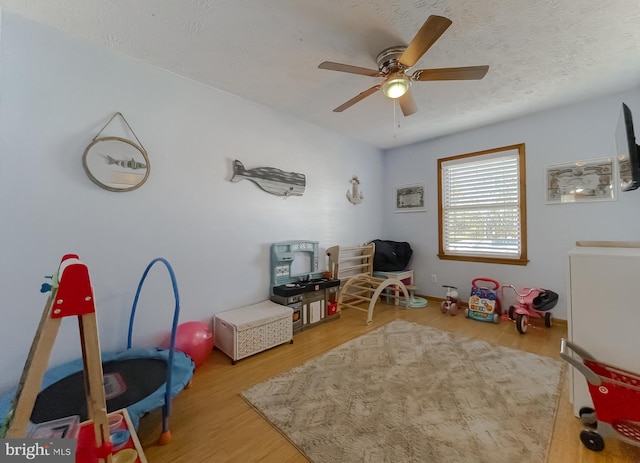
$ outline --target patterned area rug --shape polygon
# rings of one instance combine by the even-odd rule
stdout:
[[[418,324],[397,320],[348,342],[285,373],[244,391],[242,396],[281,432],[313,463],[396,463],[459,462],[472,463],[545,462],[559,398],[564,365],[558,360],[494,345]]]

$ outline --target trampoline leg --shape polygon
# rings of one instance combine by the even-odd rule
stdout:
[[[169,427],[169,413],[168,409],[165,405],[163,408],[162,431],[158,440],[158,445],[164,445],[168,444],[171,440],[172,436]]]
[[[162,432],[159,439],[158,440],[158,444],[160,445],[164,445],[168,444],[171,440],[172,436],[170,431],[168,430]]]

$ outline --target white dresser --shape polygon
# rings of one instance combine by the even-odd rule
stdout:
[[[640,248],[626,247],[592,247],[576,246],[569,254],[568,323],[568,339],[590,353],[595,360],[640,374]],[[593,407],[585,377],[572,366],[569,371],[570,395],[576,417],[581,407]]]

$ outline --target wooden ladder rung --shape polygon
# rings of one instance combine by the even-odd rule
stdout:
[[[343,280],[343,283],[346,283],[347,280],[352,278],[357,277],[367,276],[367,274],[363,273],[354,273],[356,274],[348,275],[344,275],[339,279]]]
[[[346,266],[342,266],[340,269],[341,274],[342,273],[350,270],[354,270],[368,267],[370,265],[366,263],[364,264],[359,264]]]
[[[366,246],[365,244],[365,246],[345,247],[340,247],[340,251],[343,252],[350,252],[359,251],[370,250],[372,246],[370,245]]]
[[[348,297],[356,299],[362,301],[371,301],[371,297],[361,296],[357,294],[355,294],[347,293],[349,294],[345,294],[344,297]]]
[[[358,293],[345,293],[343,296],[343,300],[352,300],[358,298],[356,299],[363,300],[371,300],[371,296],[370,292],[365,293],[361,292],[356,292]]]
[[[346,256],[342,256],[338,259],[340,263],[348,260],[358,260],[367,259],[373,257],[373,255],[371,254],[360,254],[362,255]]]
[[[387,280],[386,279],[375,277],[365,274],[363,274],[358,278],[364,282],[371,283],[371,284],[380,285],[383,281]]]
[[[366,312],[368,311],[368,309],[355,305],[346,303],[342,303],[342,307],[345,308],[349,308],[358,310]]]
[[[357,284],[353,284],[350,286],[350,290],[352,288],[356,289],[369,291],[371,292],[375,291],[376,288],[375,287],[362,285]]]

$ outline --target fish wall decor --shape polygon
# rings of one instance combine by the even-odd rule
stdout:
[[[122,160],[116,159],[109,155],[100,154],[105,158],[106,165],[116,165],[124,168],[135,169],[133,170],[140,169],[146,169],[147,165],[145,163],[136,161],[133,157],[127,160]]]
[[[244,179],[250,180],[263,190],[268,193],[278,196],[302,196],[305,190],[306,184],[306,178],[304,174],[292,172],[286,172],[280,169],[269,167],[262,167],[246,169],[241,161],[233,160],[233,174],[230,180],[234,183]]]

